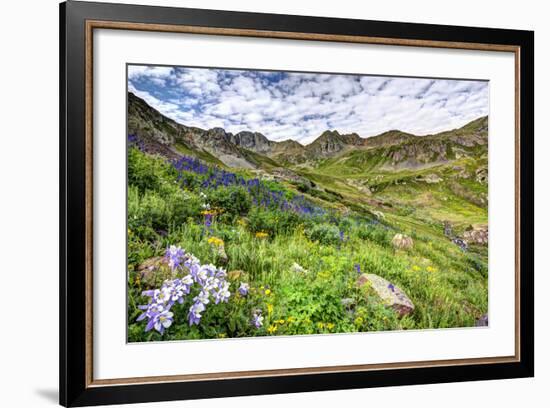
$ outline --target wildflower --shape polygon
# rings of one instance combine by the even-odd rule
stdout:
[[[277,326],[275,325],[270,325],[267,330],[269,334],[273,334],[273,333],[277,332]]]
[[[361,267],[359,263],[354,264],[354,267],[355,269],[358,274],[361,274]]]
[[[189,325],[191,326],[194,324],[199,324],[202,317],[201,313],[205,310],[205,308],[204,304],[200,302],[196,302],[190,309],[188,317],[189,319]]]
[[[173,319],[173,313],[167,310],[165,310],[157,314],[151,319],[146,327],[145,331],[148,331],[154,328],[161,334],[163,334],[165,329],[171,326]]]
[[[428,266],[426,269],[427,271],[431,273],[436,272],[436,268],[432,267],[433,266]]]
[[[362,317],[358,317],[354,320],[354,324],[357,326],[361,326],[363,324],[364,320]]]
[[[205,305],[209,303],[209,294],[207,291],[203,290],[199,293],[199,295],[194,298],[194,301],[201,304]]]
[[[266,232],[262,232],[263,231],[259,232],[256,232],[255,236],[257,237],[255,238],[263,239],[268,237],[268,234]]]
[[[179,267],[183,258],[185,254],[184,250],[180,247],[179,246],[171,245],[166,251],[165,255],[168,260],[168,264],[172,271],[173,271]]]
[[[207,241],[209,244],[217,246],[224,246],[224,242],[222,239],[215,237],[210,237]]]
[[[388,290],[389,289],[393,292],[395,292],[395,287],[394,285],[390,283],[391,284],[388,284],[387,288],[388,286]]]
[[[268,304],[267,307],[268,315],[271,315],[273,311],[273,306],[272,304]]]
[[[239,286],[238,290],[241,296],[247,296],[249,291],[249,284],[247,283],[241,283],[240,288]]]
[[[332,330],[335,326],[335,324],[333,323],[327,323],[326,326],[328,330]]]
[[[264,293],[265,293],[265,295],[269,296],[271,294],[271,290],[270,289],[266,289]]]
[[[229,287],[230,286],[229,282],[224,282],[223,285],[218,292],[216,292],[214,296],[215,298],[215,304],[217,304],[221,302],[227,302],[230,296]]]
[[[317,328],[320,330],[322,330],[324,327],[325,326],[324,323],[320,322],[317,323]]]
[[[261,310],[258,310],[253,313],[252,324],[257,328],[258,328],[262,327],[264,318],[263,317],[261,314]]]
[[[276,322],[281,325],[285,323],[285,320],[283,319],[281,319]]]
[[[289,316],[287,319],[287,323],[288,322],[290,323],[295,321],[296,320],[293,316]]]
[[[413,265],[412,269],[417,272],[421,270],[421,268],[419,266],[415,265]]]
[[[212,214],[209,212],[203,212],[204,216],[204,224],[206,228],[210,228],[212,224]]]
[[[139,309],[144,311],[136,320],[136,321],[140,321],[146,318],[151,319],[155,316],[160,313],[164,310],[164,306],[160,304],[153,303],[149,303],[151,304],[138,306]]]

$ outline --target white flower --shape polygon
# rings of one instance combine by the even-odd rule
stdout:
[[[200,302],[204,307],[204,305],[209,303],[209,295],[207,291],[204,290],[203,289],[195,299],[195,301]]]
[[[181,280],[181,283],[187,285],[191,285],[193,284],[193,280],[191,275],[190,274],[186,274]]]

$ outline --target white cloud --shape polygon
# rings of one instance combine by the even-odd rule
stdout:
[[[328,129],[335,129],[343,133],[355,132],[364,137],[372,136],[391,129],[397,129],[419,135],[429,134],[461,126],[480,116],[488,114],[488,83],[480,81],[447,80],[346,75],[286,73],[195,68],[183,68],[136,66],[129,66],[128,76],[130,89],[162,113],[183,124],[205,128],[222,127],[231,132],[246,130],[261,132],[272,140],[294,139],[307,144]]]

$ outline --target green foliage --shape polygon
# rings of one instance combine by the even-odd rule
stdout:
[[[251,208],[252,200],[244,187],[238,186],[239,187],[232,186],[224,188],[219,188],[208,193],[208,198],[214,207],[223,209],[224,213],[232,217],[228,221],[232,220],[236,216],[245,216]]]
[[[314,226],[306,232],[309,239],[315,242],[326,245],[336,245],[341,241],[339,228],[337,226],[328,224],[319,224]]]
[[[465,253],[442,234],[442,220],[452,220],[458,232],[465,230],[469,224],[486,220],[486,208],[474,204],[442,184],[430,185],[416,181],[417,172],[383,173],[370,177],[368,184],[380,187],[381,193],[374,193],[377,201],[388,205],[373,207],[365,197],[336,176],[319,173],[303,175],[315,180],[315,189],[274,181],[265,183],[288,199],[301,192],[327,211],[322,215],[306,215],[255,204],[245,187],[237,186],[202,187],[201,178],[190,172],[184,172],[181,179],[163,158],[147,155],[131,147],[128,157],[128,341],[148,341],[396,330],[472,326],[477,318],[488,311],[487,248],[475,246]],[[135,321],[141,312],[137,307],[148,301],[140,292],[153,287],[165,278],[159,272],[147,278],[139,267],[145,260],[163,255],[168,245],[178,245],[199,258],[203,264],[220,262],[220,257],[208,241],[211,236],[223,240],[227,258],[226,271],[242,271],[243,275],[231,283],[229,303],[208,308],[198,326],[186,325],[188,311],[195,293],[191,293],[183,304],[173,306],[176,322],[162,336],[155,332],[144,332],[144,323]],[[402,319],[386,305],[369,286],[357,287],[357,264],[362,273],[373,273],[387,279],[406,292],[415,305],[414,313]],[[415,245],[408,251],[395,251],[390,242],[397,232],[412,236]],[[486,193],[486,186],[468,178],[456,182],[470,194],[481,196]],[[359,152],[350,154],[357,175],[364,165],[373,165],[376,159]],[[260,329],[251,324],[252,313],[260,309],[265,321]],[[210,227],[205,226],[204,203],[211,205],[212,221]],[[250,284],[249,296],[240,296],[237,289],[242,281]],[[328,158],[323,165],[334,170],[342,164]],[[465,160],[464,164],[474,175],[479,163]],[[453,177],[443,169],[438,173],[445,177]],[[334,203],[346,203],[345,212]],[[372,214],[383,212],[378,221]]]

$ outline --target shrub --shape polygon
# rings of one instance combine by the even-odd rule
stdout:
[[[245,188],[238,186],[233,186],[231,187],[219,188],[212,191],[209,195],[210,204],[215,207],[223,209],[223,212],[232,216],[246,215],[249,211],[251,207],[251,199]]]
[[[391,242],[390,235],[387,230],[381,228],[368,225],[360,227],[357,234],[361,239],[368,240],[383,246],[389,246]]]
[[[310,230],[306,231],[306,234],[311,241],[316,241],[322,244],[329,245],[335,245],[341,242],[339,227],[328,224],[319,224],[314,226]]]
[[[249,214],[249,224],[248,224],[250,231],[254,233],[259,232],[265,232],[269,234],[269,236],[273,236],[277,234],[289,234],[294,232],[297,227],[301,224],[301,217],[297,214],[291,211],[264,210],[259,208],[254,208]]]
[[[130,148],[128,151],[128,184],[135,186],[143,193],[146,189],[153,190],[158,190],[163,182],[167,179],[175,177],[175,173],[172,167],[167,163],[157,158],[145,155],[136,148]]]

